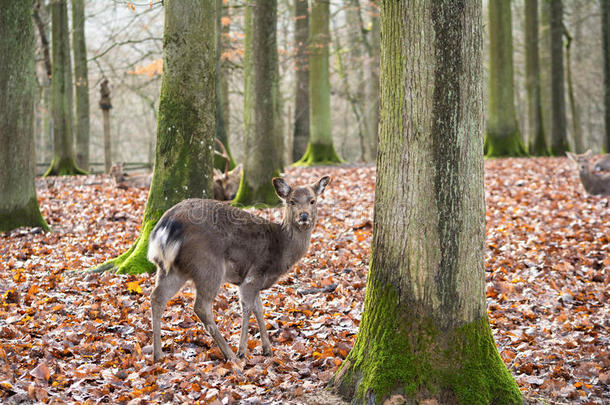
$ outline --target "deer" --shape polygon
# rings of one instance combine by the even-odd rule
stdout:
[[[271,342],[266,328],[260,291],[270,288],[283,275],[308,251],[312,232],[317,220],[317,200],[331,180],[329,176],[324,176],[312,185],[293,187],[282,178],[273,178],[272,182],[276,193],[283,203],[283,217],[281,223],[272,222],[243,210],[215,200],[201,199],[187,199],[170,208],[160,219],[150,234],[147,258],[157,268],[155,285],[150,295],[153,333],[153,360],[157,361],[163,357],[161,342],[160,328],[162,314],[168,302],[182,287],[189,280],[193,281],[196,289],[194,311],[214,340],[227,361],[236,361],[237,358],[217,327],[211,306],[221,286],[226,282],[239,286],[239,294],[242,316],[240,341],[237,356],[242,358],[248,350],[247,341],[250,316],[253,312],[259,327],[263,355],[272,355]]]
[[[124,164],[122,163],[120,164],[116,164],[112,166],[109,172],[110,176],[114,178],[117,187],[125,189],[130,187],[149,188],[151,184],[152,178],[152,173],[145,173],[129,175],[124,170]]]
[[[606,154],[601,156],[600,157],[595,163],[594,167],[594,171],[610,171],[610,154]]]
[[[590,166],[590,161],[592,154],[591,150],[589,150],[583,154],[574,154],[566,151],[566,153],[569,159],[576,163],[579,171],[579,177],[584,188],[587,193],[593,195],[610,195],[610,173],[592,173]]]
[[[242,164],[237,165],[233,170],[229,170],[230,164],[230,159],[227,151],[222,142],[215,138],[216,145],[220,148],[220,152],[215,151],[215,153],[225,158],[225,167],[223,172],[215,168],[213,169],[214,174],[213,178],[214,182],[214,199],[224,201],[234,199],[238,190],[242,174]]]

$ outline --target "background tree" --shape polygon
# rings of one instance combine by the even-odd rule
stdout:
[[[44,176],[83,174],[84,172],[77,167],[74,160],[73,119],[73,94],[70,51],[67,4],[66,0],[54,0],[51,6],[52,12],[52,67],[51,90],[51,113],[53,121],[54,155],[50,166]]]
[[[85,7],[84,0],[72,0],[72,9],[73,43],[76,107],[76,123],[75,127],[76,151],[76,165],[86,170],[89,166],[89,87],[87,61],[87,51],[85,37]]]
[[[35,83],[34,60],[34,32],[32,20],[32,1],[23,1],[1,0],[0,5],[0,66],[0,139],[0,170],[3,174],[0,178],[0,233],[22,226],[39,226],[46,230],[50,230],[40,212],[34,182],[35,170],[33,122],[34,118]]]
[[[325,163],[337,163],[341,161],[334,148],[331,130],[330,97],[329,68],[329,45],[330,41],[329,22],[330,16],[328,0],[311,0],[309,27],[309,75],[310,139],[305,154],[296,164],[311,165]]]
[[[297,161],[304,155],[309,139],[309,89],[308,46],[309,27],[308,0],[294,0],[295,20],[294,26],[295,66],[295,96],[292,157],[293,161]]]
[[[550,24],[551,46],[551,100],[552,104],[551,113],[551,153],[556,156],[564,156],[569,147],[567,142],[566,121],[565,91],[563,59],[563,36],[564,32],[563,21],[563,6],[561,0],[550,0]]]
[[[488,156],[521,156],[526,154],[525,149],[519,129],[515,110],[513,65],[512,26],[512,17],[510,0],[489,0],[489,79],[488,112],[485,139],[485,149]]]
[[[276,86],[277,64],[276,22],[277,4],[276,0],[265,0],[261,1],[248,1],[246,12],[246,32],[244,65],[244,129],[245,143],[244,168],[241,183],[233,204],[238,205],[251,205],[258,203],[273,205],[279,201],[272,184],[272,178],[279,175],[281,169],[276,124],[278,95]]]
[[[140,236],[131,248],[121,256],[100,266],[99,270],[113,269],[121,273],[138,273],[154,270],[154,266],[146,258],[149,233],[164,212],[177,203],[187,198],[213,198],[212,173],[214,142],[216,127],[216,22],[215,18],[216,0],[165,0],[164,65],[159,106],[156,153],[153,178],[144,215]]]
[[[540,87],[540,80],[538,34],[538,0],[525,0],[525,24],[524,28],[525,34],[525,59],[526,79],[528,110],[528,123],[527,123],[529,143],[529,154],[540,156],[545,156],[549,153],[543,126]]]
[[[521,404],[520,390],[497,353],[486,311],[484,264],[485,218],[483,174],[481,63],[481,3],[476,1],[397,2],[393,0],[382,0],[381,5],[381,109],[372,254],[361,324],[354,346],[332,382],[346,398],[355,398],[354,403],[382,403],[391,393],[400,392],[417,400],[434,399],[439,403],[488,404]]]
[[[372,0],[369,2],[368,13],[371,16],[370,29],[367,34],[367,41],[368,59],[365,63],[365,68],[367,72],[367,79],[364,85],[365,87],[366,108],[365,113],[366,117],[367,130],[366,134],[367,140],[367,153],[366,160],[374,161],[376,156],[377,146],[377,138],[379,122],[379,70],[380,30],[378,0]]]
[[[607,153],[610,153],[610,0],[600,0],[601,6],[601,11],[602,19],[601,17],[603,52],[604,74],[604,85],[605,93],[604,97],[605,103],[605,149]]]

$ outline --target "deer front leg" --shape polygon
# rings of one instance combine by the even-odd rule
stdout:
[[[266,326],[264,318],[264,311],[262,302],[259,294],[257,294],[255,301],[253,310],[259,327],[262,344],[263,352],[264,356],[269,356],[272,354],[271,345]]]
[[[254,303],[250,296],[245,294],[240,290],[240,303],[242,310],[242,320],[240,341],[239,348],[237,356],[242,359],[247,352],[247,341],[249,326],[249,318],[254,306]],[[246,295],[246,297],[243,296]]]

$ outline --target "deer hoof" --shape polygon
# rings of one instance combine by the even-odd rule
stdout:
[[[162,360],[163,358],[164,357],[162,352],[158,353],[154,353],[153,356],[153,360],[156,362]]]
[[[269,347],[264,347],[263,350],[263,355],[267,356],[271,356],[273,353],[272,354],[272,349]]]

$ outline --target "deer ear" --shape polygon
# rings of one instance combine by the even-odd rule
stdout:
[[[329,183],[331,179],[329,176],[325,176],[321,178],[320,178],[312,187],[316,195],[317,196],[321,195]]]
[[[241,176],[242,168],[243,170],[243,166],[241,163],[235,167],[231,172],[231,174],[233,174]]]
[[[576,161],[574,154],[570,153],[572,152],[567,152],[566,150],[566,154],[569,159],[573,161]]]
[[[286,199],[290,193],[291,192],[291,188],[286,181],[282,178],[273,178],[273,184],[276,192],[278,196],[282,199]]]
[[[593,153],[591,149],[588,149],[584,154],[584,156],[589,157],[593,155]]]

